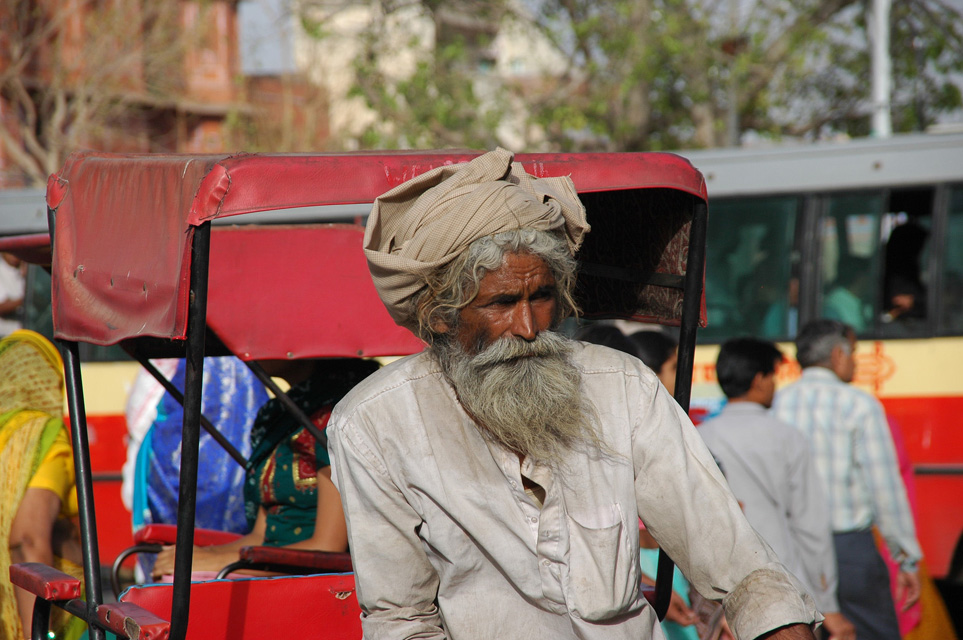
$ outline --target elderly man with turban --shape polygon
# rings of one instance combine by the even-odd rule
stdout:
[[[703,596],[723,600],[730,625],[739,638],[812,638],[811,626],[819,617],[811,600],[745,520],[712,459],[686,415],[641,361],[614,350],[570,340],[553,331],[575,308],[572,295],[576,266],[573,256],[589,226],[570,178],[532,178],[501,148],[465,164],[437,168],[378,197],[366,229],[365,248],[375,285],[394,320],[427,341],[426,351],[392,363],[361,383],[336,407],[328,428],[334,477],[345,509],[366,639],[373,640],[411,638],[490,640],[525,637],[533,640],[661,638],[654,612],[640,593],[638,516]]]

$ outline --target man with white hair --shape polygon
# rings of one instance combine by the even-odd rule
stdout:
[[[522,637],[535,639],[662,638],[655,614],[640,593],[638,516],[703,596],[723,600],[731,627],[739,638],[812,638],[811,625],[819,618],[812,601],[746,521],[697,432],[651,371],[633,357],[604,347],[571,341],[553,331],[576,308],[572,296],[576,267],[573,256],[588,228],[583,207],[569,178],[537,179],[527,175],[509,152],[499,149],[465,164],[437,168],[377,198],[365,235],[365,248],[375,285],[393,318],[428,342],[427,351],[392,363],[356,387],[336,408],[328,427],[335,480],[345,509],[365,637],[371,640],[409,638],[489,640]]]
[[[797,359],[803,370],[800,379],[776,394],[773,409],[775,416],[799,429],[810,442],[815,463],[826,492],[838,567],[838,596],[841,613],[855,625],[857,639],[899,640],[900,632],[891,590],[888,571],[877,549],[872,529],[876,527],[900,566],[897,576],[897,593],[902,596],[902,606],[909,609],[920,597],[920,585],[917,566],[922,556],[905,488],[901,479],[897,457],[884,409],[874,396],[850,385],[855,376],[857,339],[853,327],[833,319],[816,319],[803,326],[796,338]]]

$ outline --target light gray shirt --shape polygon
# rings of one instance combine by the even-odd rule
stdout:
[[[791,623],[812,623],[817,616],[813,601],[746,521],[698,433],[652,372],[638,360],[604,347],[577,344],[574,353],[586,396],[592,400],[606,452],[574,450],[554,469],[529,463],[521,470],[518,456],[486,440],[458,401],[433,357],[424,353],[396,361],[362,382],[334,410],[328,428],[333,475],[345,508],[365,637],[371,640],[413,638],[486,640],[521,637],[532,640],[661,638],[654,613],[640,594],[638,515],[702,595],[724,600],[730,625],[742,640]],[[539,509],[523,489],[522,471],[545,487],[545,503]]]
[[[873,524],[877,526],[892,555],[905,571],[915,571],[922,554],[917,538],[912,513],[900,472],[895,446],[883,407],[874,396],[839,379],[832,370],[818,366],[804,368],[799,380],[776,393],[772,411],[775,416],[798,429],[807,437],[826,493],[834,533],[868,530]]]
[[[828,505],[807,439],[799,431],[775,418],[762,405],[752,402],[739,402],[726,405],[719,416],[700,425],[698,431],[719,463],[736,498],[741,502],[748,521],[770,545],[785,565],[808,588],[821,612],[838,612],[836,561]]]

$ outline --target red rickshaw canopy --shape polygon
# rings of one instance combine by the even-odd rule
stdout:
[[[480,152],[435,152],[356,153],[352,154],[126,155],[86,152],[73,154],[48,183],[47,204],[56,213],[52,262],[54,330],[57,338],[105,345],[144,336],[179,340],[185,338],[192,240],[195,227],[216,218],[278,209],[370,203],[380,194],[436,166],[469,161]],[[393,324],[374,291],[361,248],[362,228],[345,225],[256,226],[213,228],[211,243],[208,325],[235,354],[246,360],[267,358],[399,355],[422,348],[411,334]],[[690,217],[678,199],[706,199],[705,181],[686,159],[671,154],[633,153],[629,154],[519,154],[516,158],[535,177],[570,175],[589,212],[589,223],[601,231],[590,234],[583,251],[609,275],[631,266],[636,253],[657,253],[657,258],[635,265],[650,272],[679,276],[684,275]],[[681,290],[641,285],[630,273],[611,295],[583,303],[589,316],[606,315],[677,324],[681,313]],[[624,245],[623,235],[646,236],[633,245]],[[616,261],[606,266],[606,255],[614,255]]]

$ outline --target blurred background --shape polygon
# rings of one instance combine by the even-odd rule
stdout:
[[[74,148],[161,152],[348,150],[375,148],[490,148],[497,144],[525,151],[653,151],[736,146],[770,140],[812,140],[925,131],[962,123],[963,3],[959,0],[906,0],[891,5],[881,0],[499,0],[487,1],[390,0],[349,2],[314,0],[0,0],[0,114],[0,188],[42,186]]]
[[[720,341],[747,333],[779,341],[789,356],[797,327],[808,319],[834,315],[834,303],[846,301],[861,340],[857,384],[876,394],[902,429],[917,496],[917,525],[930,571],[938,579],[952,616],[963,617],[963,309],[963,0],[445,0],[0,0],[0,236],[46,232],[45,184],[72,151],[87,149],[124,153],[338,152],[373,149],[490,148],[499,145],[519,152],[672,151],[687,157],[706,177],[710,206],[706,287],[709,327],[701,333],[694,374],[693,419],[712,416],[722,404],[713,366]],[[119,500],[120,470],[126,455],[124,405],[138,368],[119,349],[89,348],[82,353],[93,469],[98,482],[97,518],[121,524],[101,527],[101,557],[109,558],[130,542],[129,515]],[[0,264],[0,336],[22,325],[51,336],[48,273],[6,254]],[[913,282],[915,299],[894,308],[890,283],[896,275]],[[780,374],[782,385],[799,375],[791,365]],[[352,211],[345,219],[357,221],[367,212]]]

